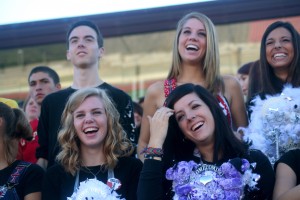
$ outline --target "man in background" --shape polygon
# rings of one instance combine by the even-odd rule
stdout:
[[[56,71],[51,68],[47,66],[38,66],[33,68],[29,74],[28,78],[28,82],[30,90],[30,96],[40,105],[45,97],[49,94],[57,91],[61,89],[60,79],[59,76]]]
[[[40,113],[40,109],[43,99],[49,94],[57,91],[61,89],[60,79],[56,71],[51,68],[47,66],[38,66],[33,68],[30,72],[28,76],[29,94],[23,105],[23,109],[30,124],[33,131],[33,140],[29,141],[21,139],[19,143],[19,148],[18,152],[17,159],[33,163],[37,162],[36,154],[36,150],[39,145],[38,142],[38,138],[37,131],[38,121]]]

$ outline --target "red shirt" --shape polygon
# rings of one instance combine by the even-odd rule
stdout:
[[[23,139],[21,139],[19,143],[17,159],[33,163],[36,163],[37,161],[36,154],[35,156],[36,150],[36,148],[39,146],[38,141],[37,129],[38,123],[38,119],[35,119],[29,122],[33,131],[33,137],[32,141],[27,141]]]

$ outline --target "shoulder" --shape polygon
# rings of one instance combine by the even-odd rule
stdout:
[[[41,182],[43,179],[45,172],[39,165],[23,161],[17,161],[14,165],[16,170],[17,170],[19,175],[20,171],[22,174],[22,169],[24,169],[22,177],[23,177],[22,180],[24,184],[28,184],[26,183],[33,181],[41,183]],[[18,170],[17,168],[18,166]]]
[[[284,154],[283,154],[282,158],[289,157],[300,158],[300,149],[292,149],[294,150],[290,150]]]
[[[64,169],[62,165],[59,164],[55,164],[53,165],[47,169],[46,174],[50,175],[60,173],[58,174],[64,173]]]
[[[223,76],[224,88],[225,88],[224,95],[228,101],[232,108],[233,105],[245,105],[244,104],[244,103],[242,91],[241,86],[236,77],[229,75],[225,75]],[[238,102],[238,104],[234,103],[234,104],[232,104],[233,101]]]
[[[145,100],[146,98],[155,99],[164,97],[164,81],[159,81],[152,83],[147,89]]]
[[[58,183],[64,180],[66,180],[70,178],[68,177],[73,177],[72,174],[69,173],[65,171],[62,165],[58,164],[55,164],[48,168],[45,174],[45,180],[52,182],[56,182]]]
[[[72,87],[67,87],[69,88],[62,89],[55,92],[51,93],[45,97],[48,98],[53,98],[63,95],[69,95],[73,93],[75,93],[73,92],[77,90],[70,88]]]
[[[103,83],[97,87],[104,90],[113,98],[117,96],[119,97],[122,96],[122,98],[130,98],[130,96],[122,90],[111,85],[105,82]]]
[[[36,164],[30,164],[32,165],[28,166],[28,174],[33,174],[38,178],[40,178],[44,176],[45,172],[41,167]]]
[[[75,90],[70,87],[63,89],[47,95],[43,101],[42,105],[43,104],[53,104],[53,102],[56,102],[67,101],[67,100],[71,94],[75,92]]]
[[[24,161],[16,160],[18,161],[16,161],[11,165],[13,168],[17,168],[18,166],[18,169],[26,169],[26,173],[35,173],[43,175],[44,173],[44,171],[39,165],[32,163]]]
[[[293,149],[295,150],[291,150],[282,155],[280,159],[275,163],[274,167],[276,170],[277,165],[280,163],[284,163],[288,165],[289,166],[300,166],[300,149]]]
[[[259,164],[267,164],[267,163],[269,164],[270,162],[267,156],[261,151],[257,149],[249,149],[249,156],[251,160],[251,162],[255,162]]]
[[[147,92],[148,93],[154,94],[158,94],[164,91],[164,81],[157,81],[153,83],[148,87]]]
[[[239,86],[240,86],[237,78],[231,75],[223,75],[222,78],[224,82],[225,88],[233,88]]]
[[[145,99],[144,103],[145,107],[145,111],[147,114],[147,109],[149,108],[154,109],[158,108],[162,106],[165,100],[164,83],[164,81],[158,81],[156,82],[155,82],[148,87],[145,95]],[[150,114],[152,115],[154,113]]]

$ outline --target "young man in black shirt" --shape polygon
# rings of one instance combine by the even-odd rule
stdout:
[[[108,84],[101,79],[99,75],[99,59],[104,55],[103,38],[98,28],[93,22],[87,21],[78,21],[72,25],[67,33],[67,58],[73,65],[73,81],[71,86],[62,90],[51,94],[46,97],[42,103],[41,114],[38,127],[39,145],[36,154],[38,161],[37,163],[45,169],[55,163],[55,158],[58,152],[59,148],[57,141],[57,135],[61,125],[61,117],[66,103],[70,95],[79,89],[90,87],[97,87],[106,90],[108,94],[114,102],[116,107],[120,114],[120,122],[126,132],[129,139],[134,139],[134,131],[135,127],[133,114],[132,101],[129,95],[122,91]]]

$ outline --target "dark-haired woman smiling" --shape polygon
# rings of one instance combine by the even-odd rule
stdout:
[[[150,125],[150,138],[148,147],[144,150],[145,158],[143,169],[140,176],[138,191],[138,199],[144,200],[169,199],[226,199],[237,200],[241,198],[246,199],[267,199],[272,197],[274,181],[274,173],[271,165],[267,157],[261,152],[257,150],[249,150],[247,145],[235,137],[233,131],[227,121],[223,112],[214,96],[204,88],[198,85],[190,84],[185,84],[177,87],[166,99],[166,106],[157,110],[152,118],[148,116]],[[256,163],[253,170],[250,163]]]

